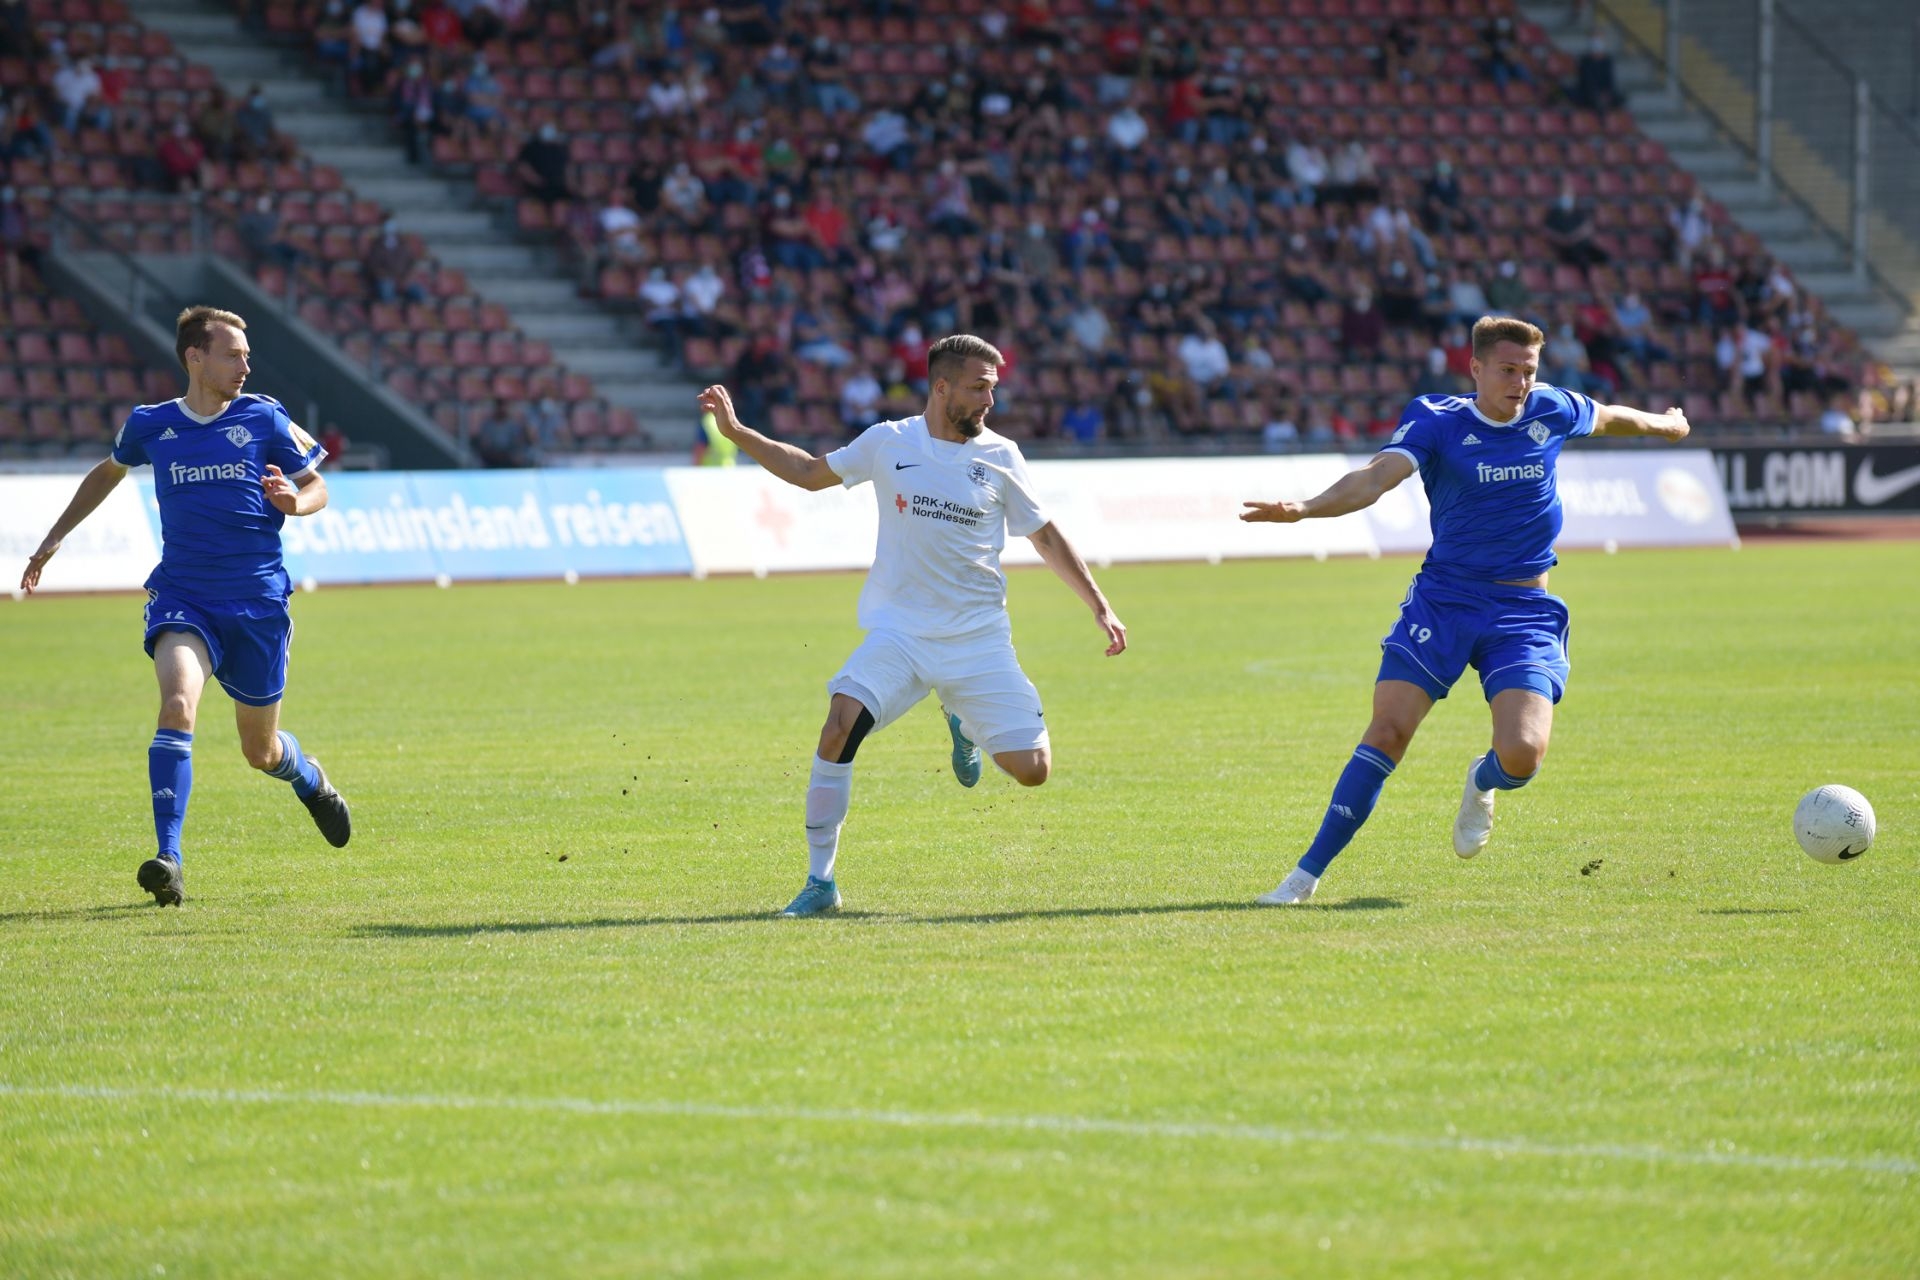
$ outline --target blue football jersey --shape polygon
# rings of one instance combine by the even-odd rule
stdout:
[[[286,517],[268,501],[261,480],[269,463],[294,480],[317,467],[326,452],[269,396],[242,393],[216,418],[203,422],[178,400],[135,408],[116,437],[111,456],[125,467],[152,464],[163,537],[162,558],[148,586],[161,582],[208,601],[287,595],[291,586],[283,565],[280,531]]]
[[[1482,414],[1471,397],[1424,396],[1410,402],[1384,451],[1405,454],[1418,468],[1430,502],[1433,541],[1422,570],[1474,581],[1519,581],[1537,576],[1557,563],[1553,546],[1564,521],[1555,479],[1558,457],[1566,439],[1592,434],[1597,405],[1584,395],[1537,383],[1512,423],[1497,423]]]

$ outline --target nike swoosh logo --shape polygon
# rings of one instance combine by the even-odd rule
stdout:
[[[895,470],[906,469],[919,466],[924,464],[907,464],[895,463]]]
[[[1875,475],[1870,456],[1860,464],[1854,479],[1855,496],[1863,505],[1878,506],[1920,483],[1920,465],[1883,475]]]
[[[1866,848],[1855,850],[1850,847],[1836,855],[1839,861],[1845,861],[1851,860],[1860,856],[1866,852]]]

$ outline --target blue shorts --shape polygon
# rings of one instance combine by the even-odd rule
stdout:
[[[1382,641],[1383,660],[1377,680],[1398,679],[1417,685],[1437,701],[1444,698],[1469,664],[1478,672],[1486,699],[1510,688],[1528,689],[1557,703],[1563,695],[1570,670],[1568,648],[1571,623],[1565,603],[1542,588],[1438,580],[1424,573],[1416,576],[1403,603],[1400,618]]]
[[[270,706],[283,699],[293,628],[286,598],[245,599],[216,602],[203,601],[164,586],[149,586],[145,618],[145,652],[152,657],[159,634],[173,629],[197,634],[207,647],[215,676],[233,701],[253,706]]]

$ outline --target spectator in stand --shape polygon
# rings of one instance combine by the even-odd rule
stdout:
[[[1657,341],[1652,312],[1637,292],[1629,289],[1613,306],[1613,318],[1619,348],[1637,362],[1645,374],[1654,362],[1671,360],[1671,352]]]
[[[1380,309],[1386,323],[1395,327],[1406,328],[1414,326],[1423,318],[1424,308],[1423,281],[1411,270],[1405,258],[1394,258],[1388,265],[1388,269],[1381,282]]]
[[[436,96],[423,62],[417,57],[407,63],[402,74],[393,87],[390,105],[392,123],[403,133],[408,163],[419,164],[430,154],[431,139],[441,131],[436,126]]]
[[[1099,405],[1092,397],[1080,396],[1075,398],[1061,418],[1059,425],[1061,436],[1083,445],[1096,443],[1105,435],[1105,422],[1103,413]]]
[[[37,61],[44,51],[40,36],[27,0],[0,0],[0,57],[16,58],[29,62]]]
[[[1574,324],[1563,317],[1549,331],[1540,358],[1541,382],[1589,395],[1601,392],[1601,384],[1593,373],[1587,348],[1577,335]]]
[[[387,46],[388,20],[385,8],[376,0],[363,0],[353,9],[350,20],[350,42],[348,65],[356,91],[362,94],[374,93],[383,81],[390,65]]]
[[[113,122],[111,114],[101,101],[102,83],[90,60],[83,57],[69,63],[63,61],[53,78],[53,92],[61,107],[63,128],[70,133],[77,133],[82,126],[104,131],[111,130]]]
[[[761,331],[756,334],[735,360],[730,372],[727,384],[744,421],[765,422],[770,420],[770,409],[773,404],[789,405],[793,403],[793,388],[797,376],[791,361],[781,349],[778,337],[773,332]],[[751,409],[753,416],[746,416]]]
[[[0,136],[5,138],[5,155],[12,159],[51,159],[56,151],[53,131],[41,117],[35,95],[22,89],[13,96],[7,109],[0,111]]]
[[[624,5],[615,16],[604,7],[596,6],[588,15],[579,35],[580,54],[585,63],[597,70],[614,70],[629,74],[634,70],[636,51],[630,32],[631,19]]]
[[[1481,68],[1486,76],[1503,89],[1512,82],[1532,84],[1532,77],[1519,51],[1517,35],[1512,18],[1504,13],[1488,19],[1481,27],[1481,41],[1482,45]]]
[[[570,177],[569,150],[556,125],[550,121],[541,125],[536,134],[524,143],[517,154],[515,172],[521,186],[523,194],[551,205],[574,198]]]
[[[1177,353],[1187,380],[1198,393],[1209,399],[1229,398],[1235,393],[1231,380],[1231,361],[1227,350],[1211,320],[1202,315],[1193,330],[1183,335],[1178,344]]]
[[[345,0],[325,0],[325,4],[315,19],[310,36],[315,56],[322,63],[345,72],[352,63],[354,43],[354,34]]]
[[[1463,268],[1456,265],[1448,269],[1446,279],[1446,322],[1470,325],[1483,316],[1494,313],[1495,307],[1480,282]]]
[[[473,447],[485,466],[492,468],[521,468],[532,465],[532,451],[537,440],[528,422],[511,415],[500,400],[491,400],[473,438]]]
[[[565,450],[570,444],[567,405],[560,399],[558,381],[552,376],[543,374],[533,381],[530,398],[525,408],[525,419],[534,439],[536,463]]]
[[[1717,242],[1708,242],[1704,261],[1695,269],[1693,276],[1694,300],[1694,317],[1697,323],[1711,326],[1717,330],[1733,326],[1742,320],[1741,304],[1733,273],[1727,265],[1724,251]]]
[[[861,105],[858,97],[849,86],[846,51],[823,32],[815,36],[804,58],[804,75],[815,105],[830,119],[839,114],[857,114]]]
[[[1857,439],[1860,434],[1859,425],[1846,408],[1846,396],[1839,394],[1827,396],[1824,407],[1815,425],[1821,433],[1838,437],[1844,440]]]
[[[978,234],[979,226],[972,216],[970,187],[966,176],[960,172],[958,163],[952,156],[942,160],[936,173],[930,176],[924,184],[929,225],[942,235],[960,237]]]
[[[638,294],[646,324],[660,337],[667,356],[677,364],[681,357],[681,334],[683,315],[681,292],[664,267],[657,266],[650,269],[647,278],[639,285]]]
[[[1754,416],[1780,416],[1780,371],[1771,334],[1744,322],[1722,330],[1715,344],[1715,358],[1725,380],[1725,391],[1740,397]]]
[[[220,161],[230,161],[235,157],[236,115],[223,88],[215,84],[194,116],[193,130],[209,158]]]
[[[388,65],[402,64],[416,57],[424,56],[427,49],[427,40],[423,29],[413,10],[412,0],[389,0],[391,11],[386,50]]]
[[[271,263],[286,267],[297,266],[307,256],[281,236],[280,218],[270,194],[263,193],[256,197],[253,208],[237,219],[236,230],[254,265]]]
[[[802,62],[783,40],[775,40],[758,61],[755,78],[783,109],[792,110],[799,104],[801,93]]]
[[[853,364],[839,386],[839,413],[841,424],[851,432],[861,431],[880,420],[880,406],[884,395],[882,385],[864,365]]]
[[[1459,177],[1453,173],[1453,162],[1442,155],[1434,164],[1434,170],[1421,185],[1421,222],[1434,237],[1455,232],[1471,236],[1479,225],[1467,211],[1467,202],[1459,189]]]
[[[1105,129],[1108,171],[1113,174],[1131,172],[1144,161],[1141,148],[1151,134],[1148,124],[1129,96],[1109,115]]]
[[[1349,363],[1372,363],[1378,358],[1384,341],[1386,325],[1385,318],[1370,289],[1362,286],[1352,294],[1344,308],[1339,322],[1342,358]]]
[[[641,236],[642,222],[637,213],[629,207],[625,193],[617,185],[608,194],[606,204],[598,214],[597,222],[602,248],[608,259],[626,265],[639,265],[647,256],[646,245]]]
[[[710,262],[702,262],[696,269],[686,274],[680,282],[685,329],[688,333],[709,338],[724,337],[734,332],[736,327],[721,306],[727,289],[725,282]]]
[[[1082,297],[1067,317],[1066,329],[1075,347],[1075,356],[1082,365],[1101,366],[1117,355],[1113,348],[1113,328],[1103,309],[1091,297]]]
[[[792,195],[785,187],[776,188],[761,217],[761,236],[774,261],[788,270],[809,271],[825,266],[825,259],[814,243],[812,227],[801,213],[793,208]]]
[[[39,253],[34,241],[31,219],[14,186],[8,184],[0,188],[0,253],[4,253],[4,269],[6,288],[9,295],[20,296],[22,282],[21,271],[23,266],[38,272]]]
[[[661,192],[663,209],[686,230],[697,230],[705,224],[708,208],[705,185],[686,161],[676,163],[662,185]]]
[[[847,248],[847,217],[835,200],[832,190],[822,181],[814,185],[811,197],[801,216],[805,222],[814,246],[828,264],[845,267],[850,264],[850,255]]]
[[[329,420],[322,427],[317,437],[318,442],[326,452],[328,464],[332,467],[339,467],[346,457],[350,446],[350,440],[334,421]]]
[[[169,131],[159,144],[156,155],[164,182],[168,189],[176,192],[203,188],[206,148],[194,134],[186,117],[176,117]]]
[[[906,170],[912,166],[913,151],[908,123],[905,117],[890,108],[884,107],[875,111],[867,120],[861,131],[862,142],[868,152],[898,170]]]
[[[467,118],[481,133],[493,133],[504,128],[506,122],[502,107],[502,92],[498,81],[492,73],[487,58],[482,54],[475,54],[461,88]]]
[[[1368,145],[1355,138],[1333,155],[1329,180],[1321,189],[1320,196],[1325,202],[1357,205],[1378,201],[1380,197],[1380,183],[1375,163]]]
[[[1625,104],[1616,84],[1613,57],[1605,34],[1597,29],[1589,37],[1587,47],[1578,60],[1575,79],[1568,91],[1569,98],[1578,106],[1603,114],[1614,110]]]
[[[1696,190],[1685,203],[1674,207],[1668,212],[1668,231],[1674,261],[1684,269],[1691,269],[1694,257],[1711,241],[1713,231],[1710,214],[1705,195]]]
[[[1583,269],[1608,263],[1611,256],[1595,241],[1596,230],[1592,210],[1579,199],[1570,182],[1563,179],[1557,200],[1543,221],[1546,237],[1562,262]]]
[[[1286,150],[1286,165],[1297,197],[1301,203],[1311,204],[1317,202],[1319,190],[1330,178],[1330,167],[1324,152],[1308,139],[1297,137],[1290,141]]]
[[[1532,293],[1521,276],[1516,262],[1510,258],[1502,261],[1485,288],[1492,314],[1526,319],[1532,308]]]
[[[473,131],[466,112],[466,103],[461,76],[448,74],[435,86],[433,98],[433,114],[436,136],[466,137]]]
[[[234,116],[234,144],[237,159],[247,161],[261,161],[284,158],[276,131],[274,118],[261,85],[254,84]]]
[[[410,301],[424,301],[428,294],[423,284],[411,278],[417,265],[417,260],[398,231],[397,222],[388,218],[361,254],[361,267],[372,296],[377,301],[392,303],[404,296]]]
[[[1424,361],[1421,374],[1413,386],[1413,394],[1428,396],[1460,395],[1473,389],[1470,383],[1452,373],[1449,367],[1449,354],[1445,347],[1437,344],[1428,349]]]
[[[420,9],[419,20],[425,43],[428,77],[433,78],[443,75],[452,68],[456,56],[464,43],[464,31],[459,15],[452,6],[442,0],[426,0]]]

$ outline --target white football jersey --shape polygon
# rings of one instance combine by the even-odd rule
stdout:
[[[955,636],[1006,624],[1005,577],[999,560],[1008,534],[1027,537],[1050,522],[1037,500],[1024,457],[1013,442],[987,429],[972,441],[952,442],[931,438],[923,416],[873,425],[846,446],[825,456],[846,487],[872,482],[880,518],[875,555],[859,604],[859,624],[866,630],[892,630],[918,636]]]

